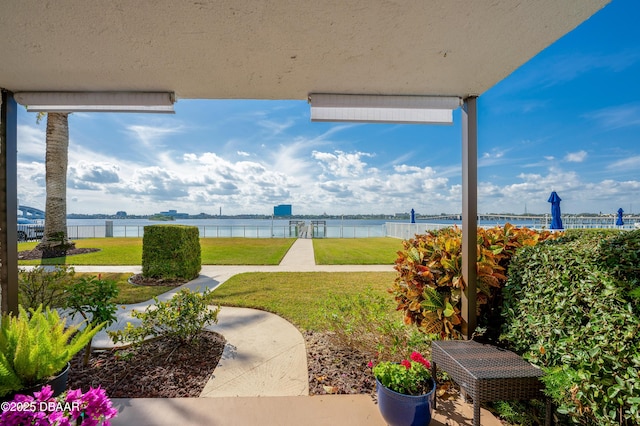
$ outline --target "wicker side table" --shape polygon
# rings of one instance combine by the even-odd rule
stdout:
[[[539,379],[544,373],[538,368],[525,361],[515,353],[473,341],[433,341],[431,346],[432,368],[432,374],[435,379],[437,366],[448,374],[473,400],[474,416],[473,422],[474,426],[480,426],[480,403],[488,401],[509,400],[540,399],[545,397],[542,392],[543,386]],[[551,403],[547,398],[545,426],[551,425]]]

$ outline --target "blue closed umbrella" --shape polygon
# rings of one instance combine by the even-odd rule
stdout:
[[[555,191],[553,191],[550,196],[548,200],[551,204],[551,212],[552,218],[551,222],[550,229],[563,229],[561,217],[560,203],[561,199]]]
[[[415,211],[413,208],[411,211],[411,223],[415,223]]]
[[[622,226],[624,225],[623,218],[623,209],[621,208],[619,208],[617,212],[618,216],[617,214],[616,226]]]

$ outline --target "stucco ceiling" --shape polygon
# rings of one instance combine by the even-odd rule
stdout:
[[[333,0],[96,0],[3,0],[0,11],[0,87],[15,91],[174,91],[178,98],[306,99],[309,93],[411,94],[465,96],[469,94],[480,95],[547,46],[571,30],[607,4],[609,0]]]

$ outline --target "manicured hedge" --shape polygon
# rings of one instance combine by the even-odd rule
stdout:
[[[171,279],[183,279],[190,280],[197,277],[201,269],[201,251],[199,239],[199,231],[197,227],[181,225],[153,225],[144,227],[142,262],[142,276],[149,277]]]
[[[503,316],[505,320],[502,337],[527,359],[546,370],[545,382],[548,394],[554,398],[559,413],[567,415],[576,423],[605,425],[640,424],[640,321],[638,317],[637,300],[632,299],[633,287],[637,287],[640,232],[599,231],[583,232],[571,231],[558,240],[550,240],[532,247],[523,248],[512,258],[508,271],[508,280],[504,289]]]

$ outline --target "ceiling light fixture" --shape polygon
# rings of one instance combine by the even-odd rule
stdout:
[[[360,95],[338,94],[310,94],[309,99],[311,106],[311,121],[338,121],[361,122],[390,123],[421,124],[427,123],[434,124],[453,124],[453,111],[462,105],[462,99],[454,96],[415,96],[393,95]]]
[[[173,106],[175,99],[174,93],[170,92],[18,92],[13,95],[17,102],[27,107],[28,112],[121,112],[144,113],[175,113]]]

